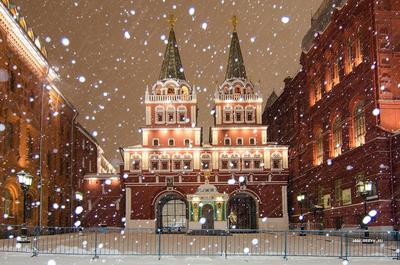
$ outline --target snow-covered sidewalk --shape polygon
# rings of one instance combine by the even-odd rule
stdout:
[[[87,256],[66,256],[42,255],[32,258],[27,254],[20,254],[0,253],[0,264],[5,265],[83,265],[87,264],[128,265],[138,264],[143,265],[153,264],[168,265],[225,265],[250,264],[287,265],[319,265],[322,263],[325,265],[341,265],[346,264],[343,260],[336,258],[319,258],[291,257],[286,261],[278,257],[230,257],[226,259],[222,257],[162,257],[160,261],[156,256],[110,256],[102,257],[94,260]],[[391,264],[400,264],[400,261],[389,259],[391,258],[352,258],[347,263],[353,265],[378,264],[382,265]]]

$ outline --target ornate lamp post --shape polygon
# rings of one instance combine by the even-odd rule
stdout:
[[[27,197],[27,193],[29,189],[32,184],[33,177],[29,174],[25,172],[23,170],[17,173],[17,180],[20,185],[23,192],[23,224],[21,228],[21,238],[20,242],[24,242],[29,243],[29,241],[27,238],[26,216],[26,212],[27,204],[26,206]]]
[[[361,181],[359,181],[356,186],[357,187],[357,191],[363,199],[364,201],[364,217],[363,219],[364,221],[366,216],[367,218],[367,196],[371,194],[373,186],[373,183],[370,181],[365,181],[367,182]],[[363,224],[365,227],[365,229],[364,238],[367,239],[369,238],[368,225],[369,222],[363,222]],[[367,219],[370,220],[370,219],[371,218]]]
[[[297,197],[297,201],[300,205],[300,214],[299,218],[301,222],[301,231],[300,236],[305,236],[306,234],[304,232],[304,224],[303,207],[303,202],[305,199],[305,195],[303,194],[299,194]]]

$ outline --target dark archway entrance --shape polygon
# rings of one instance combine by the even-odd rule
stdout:
[[[156,214],[157,218],[157,228],[161,229],[165,232],[185,232],[187,227],[187,204],[185,200],[180,196],[172,193],[164,195],[160,198],[158,202]]]
[[[240,192],[235,194],[229,199],[228,204],[228,210],[227,215],[233,216],[233,218],[229,218],[229,227],[232,229],[257,229],[257,210],[256,201],[247,193]],[[236,223],[235,221],[236,218]]]
[[[202,207],[202,218],[205,218],[205,222],[202,225],[202,229],[214,229],[214,211],[212,206],[208,204],[207,204]]]

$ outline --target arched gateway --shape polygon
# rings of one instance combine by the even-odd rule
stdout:
[[[157,228],[171,232],[183,232],[187,230],[187,204],[185,199],[178,194],[172,192],[162,195],[159,199],[157,205],[156,211],[157,221]]]
[[[229,224],[229,229],[257,229],[257,207],[256,200],[249,194],[245,192],[237,192],[229,199],[227,208],[228,210],[228,216],[231,218],[228,218]]]

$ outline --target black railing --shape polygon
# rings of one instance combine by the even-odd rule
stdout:
[[[104,255],[152,255],[160,257],[165,256],[278,256],[285,258],[292,256],[327,257],[338,257],[345,259],[352,257],[377,257],[400,258],[400,236],[398,231],[378,232],[370,231],[369,237],[365,238],[364,231],[313,231],[307,230],[303,231],[297,230],[280,231],[268,230],[190,230],[185,233],[171,233],[167,230],[114,228],[110,227],[79,228],[35,227],[28,227],[28,240],[24,243],[20,242],[21,226],[0,225],[0,252],[13,252],[30,253],[35,256],[41,254],[76,255],[90,255],[96,257]],[[302,232],[306,236],[299,236]]]

